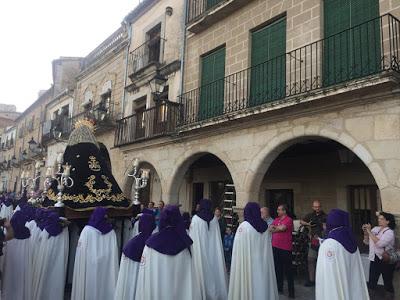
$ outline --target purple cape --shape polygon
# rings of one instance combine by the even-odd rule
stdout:
[[[209,223],[213,218],[214,216],[212,212],[212,204],[210,200],[206,199],[202,199],[201,201],[200,199],[200,207],[198,213],[197,211],[197,216],[207,222],[207,225],[209,225]]]
[[[59,214],[56,212],[52,211],[47,214],[46,214],[45,218],[43,222],[44,229],[49,233],[49,237],[54,237],[60,234],[63,230],[63,229],[59,221]]]
[[[193,242],[191,238],[188,235],[186,231],[182,216],[181,215],[178,206],[172,205],[167,205],[162,211],[160,216],[159,231],[158,233],[154,234],[146,241],[146,245],[151,248],[163,254],[170,255],[176,255],[187,248],[190,252],[190,247]]]
[[[35,220],[38,227],[42,230],[44,229],[44,222],[48,214],[48,211],[44,209],[38,208],[36,211],[35,216]]]
[[[36,208],[31,205],[30,205],[26,203],[20,207],[21,212],[22,212],[26,215],[28,222],[35,219],[36,212]]]
[[[352,231],[350,224],[349,217],[349,213],[339,209],[332,209],[327,217],[327,227],[326,229],[328,234],[326,238],[331,238],[339,242],[348,252],[352,253],[356,252],[357,248],[357,242]]]
[[[146,214],[140,215],[139,224],[139,234],[130,240],[123,249],[124,255],[134,261],[140,262],[143,250],[144,249],[146,240],[150,237],[153,231],[156,227],[154,215]]]
[[[100,231],[102,234],[106,234],[110,232],[112,229],[112,224],[110,224],[107,220],[106,216],[107,212],[107,209],[103,207],[96,207],[91,215],[89,220],[88,225],[93,227]]]
[[[244,220],[251,224],[253,228],[257,230],[259,233],[263,233],[267,230],[268,226],[268,225],[261,217],[260,207],[258,203],[254,202],[251,202],[247,203],[244,209]]]
[[[16,211],[13,215],[10,221],[11,225],[13,229],[15,239],[19,239],[21,240],[26,239],[30,237],[30,233],[29,229],[25,226],[26,221],[27,223],[27,218],[25,214],[24,214],[20,211]]]
[[[188,230],[190,227],[191,221],[190,214],[188,212],[184,212],[182,215],[182,216],[184,223],[186,229]]]

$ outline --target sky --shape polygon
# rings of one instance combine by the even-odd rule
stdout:
[[[22,112],[37,99],[39,90],[48,89],[52,82],[52,70],[51,61],[62,56],[85,56],[119,27],[124,17],[138,4],[139,0],[5,0],[1,0],[0,5],[0,91],[0,103],[16,105],[18,111]]]

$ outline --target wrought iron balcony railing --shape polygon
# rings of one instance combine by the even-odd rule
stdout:
[[[96,127],[96,131],[101,131],[115,126],[116,117],[114,113],[114,105],[106,103],[100,103],[92,108],[80,113],[79,113],[72,117],[62,117],[55,120],[50,121],[46,121],[43,125],[42,138],[42,142],[46,143],[54,139],[66,139],[74,128],[75,123],[79,120],[85,119],[89,119],[94,121]]]
[[[206,11],[214,7],[221,2],[225,1],[227,0],[188,0],[187,17],[187,18],[186,22],[189,23],[203,15]]]
[[[52,140],[63,139],[67,137],[70,131],[71,127],[71,119],[65,116],[66,117],[60,117],[54,120],[51,120],[44,122],[42,132],[42,143],[46,143]]]
[[[131,76],[140,70],[154,63],[160,63],[163,61],[164,49],[166,40],[158,36],[147,41],[143,44],[132,51],[129,56],[128,73]]]
[[[115,137],[115,146],[121,146],[136,142],[137,141],[148,139],[165,135],[175,131],[179,115],[179,104],[167,101],[166,101],[151,108],[124,118],[117,121],[117,127]]]
[[[269,103],[289,97],[308,93],[353,80],[390,70],[400,72],[400,21],[391,15],[387,14],[307,45],[262,63],[230,75],[198,88],[187,92],[179,96],[181,111],[179,125],[183,126]]]

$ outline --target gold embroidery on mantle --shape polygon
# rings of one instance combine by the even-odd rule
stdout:
[[[92,171],[96,171],[97,172],[101,170],[100,164],[97,160],[95,156],[90,156],[89,159],[88,163],[89,167]]]
[[[62,198],[64,202],[65,201],[72,201],[76,203],[92,203],[104,201],[106,200],[114,202],[120,202],[126,199],[123,193],[116,194],[114,195],[110,195],[112,188],[112,184],[109,180],[107,176],[103,175],[101,177],[108,188],[102,189],[95,189],[94,186],[96,183],[94,175],[91,175],[88,180],[85,185],[91,193],[86,196],[81,194],[75,195],[69,195],[63,194]],[[51,201],[57,201],[57,194],[51,189],[49,188],[47,196]]]

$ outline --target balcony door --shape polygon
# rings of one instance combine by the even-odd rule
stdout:
[[[379,0],[324,0],[324,35],[325,37],[323,49],[324,53],[323,66],[323,85],[327,86],[372,74],[378,71],[380,67],[381,52],[380,45]]]
[[[160,62],[161,46],[161,24],[159,24],[156,26],[148,32],[147,31],[148,43],[147,47],[148,57],[148,64],[152,63],[156,63]]]
[[[201,58],[201,86],[200,90],[199,113],[199,120],[208,119],[217,116],[222,115],[224,106],[224,88],[225,66],[225,47],[213,51],[212,53],[211,53]]]
[[[286,49],[286,18],[282,18],[256,31],[252,32],[251,39],[252,46],[251,49],[251,76],[249,106],[255,106],[284,97],[286,92],[285,86],[286,84],[286,69],[285,65],[286,59],[285,55]]]

